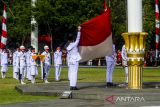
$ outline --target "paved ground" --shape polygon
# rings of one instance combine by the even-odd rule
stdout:
[[[21,103],[5,105],[0,105],[0,107],[107,107],[132,107],[151,106],[158,106],[160,107],[160,90],[159,88],[155,88],[156,85],[159,85],[159,83],[145,83],[144,85],[144,89],[138,90],[130,90],[123,87],[121,88],[119,87],[107,88],[104,83],[78,83],[78,87],[81,89],[77,91],[72,91],[72,99],[58,99],[46,101],[42,101],[26,103]],[[53,95],[61,97],[62,93],[69,90],[68,84],[59,82],[56,82],[47,84],[25,85],[20,85],[15,88],[20,92],[24,94],[39,95]]]
[[[157,106],[155,107],[160,107],[160,103],[156,102],[152,102],[155,104],[151,104],[150,102],[146,102],[145,104],[141,103],[119,103],[111,104],[108,102],[107,102],[100,100],[90,100],[74,99],[62,99],[58,100],[54,100],[37,102],[23,103],[16,104],[4,105],[0,105],[0,107],[146,107],[144,106],[150,107],[148,106],[152,107],[155,106],[153,107]]]

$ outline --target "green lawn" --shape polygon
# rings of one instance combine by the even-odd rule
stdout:
[[[18,81],[14,80],[12,77],[12,67],[9,67],[9,72],[8,70],[7,75],[5,79],[4,80],[0,78],[0,104],[6,104],[11,103],[24,102],[44,100],[54,99],[57,97],[51,96],[36,96],[26,95],[22,95],[15,90],[14,87],[19,84]],[[104,68],[81,68],[79,69],[78,78],[78,82],[105,82],[106,74],[106,69]],[[144,69],[144,71],[143,78],[145,82],[160,82],[160,71],[157,70],[159,69]],[[113,76],[113,82],[124,82],[124,70],[122,69],[115,69]],[[63,68],[62,70],[61,77],[62,82],[67,82],[68,80],[67,68]],[[49,79],[50,82],[53,82],[54,80],[54,72],[53,67],[50,72]],[[40,71],[39,74],[36,80],[36,82],[40,83],[44,82],[40,79]],[[26,80],[26,83],[29,84],[31,83]]]

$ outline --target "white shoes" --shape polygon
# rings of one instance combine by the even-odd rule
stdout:
[[[35,84],[35,79],[32,79],[31,82],[33,84]]]
[[[4,76],[2,74],[2,79],[4,79]]]
[[[5,75],[2,75],[2,79],[6,78],[5,77]]]
[[[50,83],[46,80],[43,82],[48,83]]]
[[[25,84],[22,80],[21,83],[22,85],[26,84],[26,82]]]
[[[5,77],[5,73],[1,72],[2,78],[3,80]]]

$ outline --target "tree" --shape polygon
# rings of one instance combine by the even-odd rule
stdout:
[[[116,49],[121,49],[123,44],[124,44],[124,41],[121,35],[122,33],[127,32],[127,9],[126,0],[110,0],[111,10],[112,27],[112,31],[116,47]]]
[[[8,24],[9,22],[8,27],[9,33],[7,34],[9,34],[11,38],[15,38],[15,40],[20,40],[16,42],[21,42],[18,44],[23,44],[23,46],[25,42],[28,38],[29,36],[30,38],[31,28],[31,5],[30,1],[26,0],[17,0],[13,2],[10,6],[11,10],[13,11],[14,17],[13,16],[8,19]]]
[[[40,33],[43,34],[50,34],[50,30],[53,36],[54,47],[58,46],[59,45],[64,45],[65,42],[68,34],[72,34],[75,35],[77,27],[77,26],[86,21],[100,14],[101,11],[102,13],[102,2],[100,2],[100,0],[59,0],[38,0],[37,7],[36,12],[35,10],[35,15],[38,21],[39,27],[39,29],[41,29]],[[43,31],[42,29],[43,27]]]
[[[8,1],[3,1],[6,3],[7,7],[7,32],[8,34],[7,47],[11,47],[12,48],[16,46],[18,46],[22,44],[24,45],[27,42],[25,42],[28,38],[29,36],[30,38],[31,27],[30,23],[31,15],[31,8],[30,8],[31,6],[30,1],[26,0],[17,0],[12,3],[10,0],[6,0]],[[3,10],[3,6],[2,5],[1,10],[2,10]],[[3,4],[4,3],[0,4],[3,5]],[[2,14],[3,11],[2,11],[1,11]]]
[[[143,30],[148,33],[148,35],[146,41],[146,49],[149,50],[150,48],[155,49],[155,0],[143,0]]]
[[[103,0],[36,0],[38,1],[36,5],[38,5],[32,11],[38,22],[39,32],[40,35],[47,34],[51,35],[53,38],[53,46],[54,48],[59,45],[63,46],[66,42],[67,41],[67,37],[69,34],[76,35],[76,30],[78,25],[99,15],[103,12],[103,6],[102,8]],[[8,38],[8,42],[10,45],[9,47],[14,45],[16,41],[17,42],[22,45],[25,41],[30,40],[30,35],[31,27],[30,23],[31,17],[31,6],[30,0],[14,0],[12,4],[9,0],[3,0],[6,1],[7,5],[11,10],[13,12],[14,16],[7,10],[8,20],[7,19]],[[109,2],[106,4],[110,5],[111,10],[112,28],[112,32],[116,43],[116,47],[117,49],[121,49],[121,47],[124,42],[124,41],[121,35],[122,33],[127,32],[127,0],[106,0]],[[149,34],[146,41],[146,49],[153,48],[154,50],[155,44],[155,6],[155,0],[143,0],[143,31],[147,32]],[[1,2],[0,6],[0,10],[3,10],[3,5]],[[13,44],[12,40],[15,40],[14,44]],[[3,11],[0,11],[0,14],[2,14]],[[1,20],[1,15],[0,17]]]

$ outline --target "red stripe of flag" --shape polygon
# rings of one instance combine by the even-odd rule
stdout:
[[[7,16],[5,16],[6,14],[6,4],[4,4],[4,8],[2,22],[2,30],[1,41],[0,45],[1,49],[5,48],[6,44],[7,37],[6,24],[6,20]],[[4,28],[6,29],[3,29]]]

